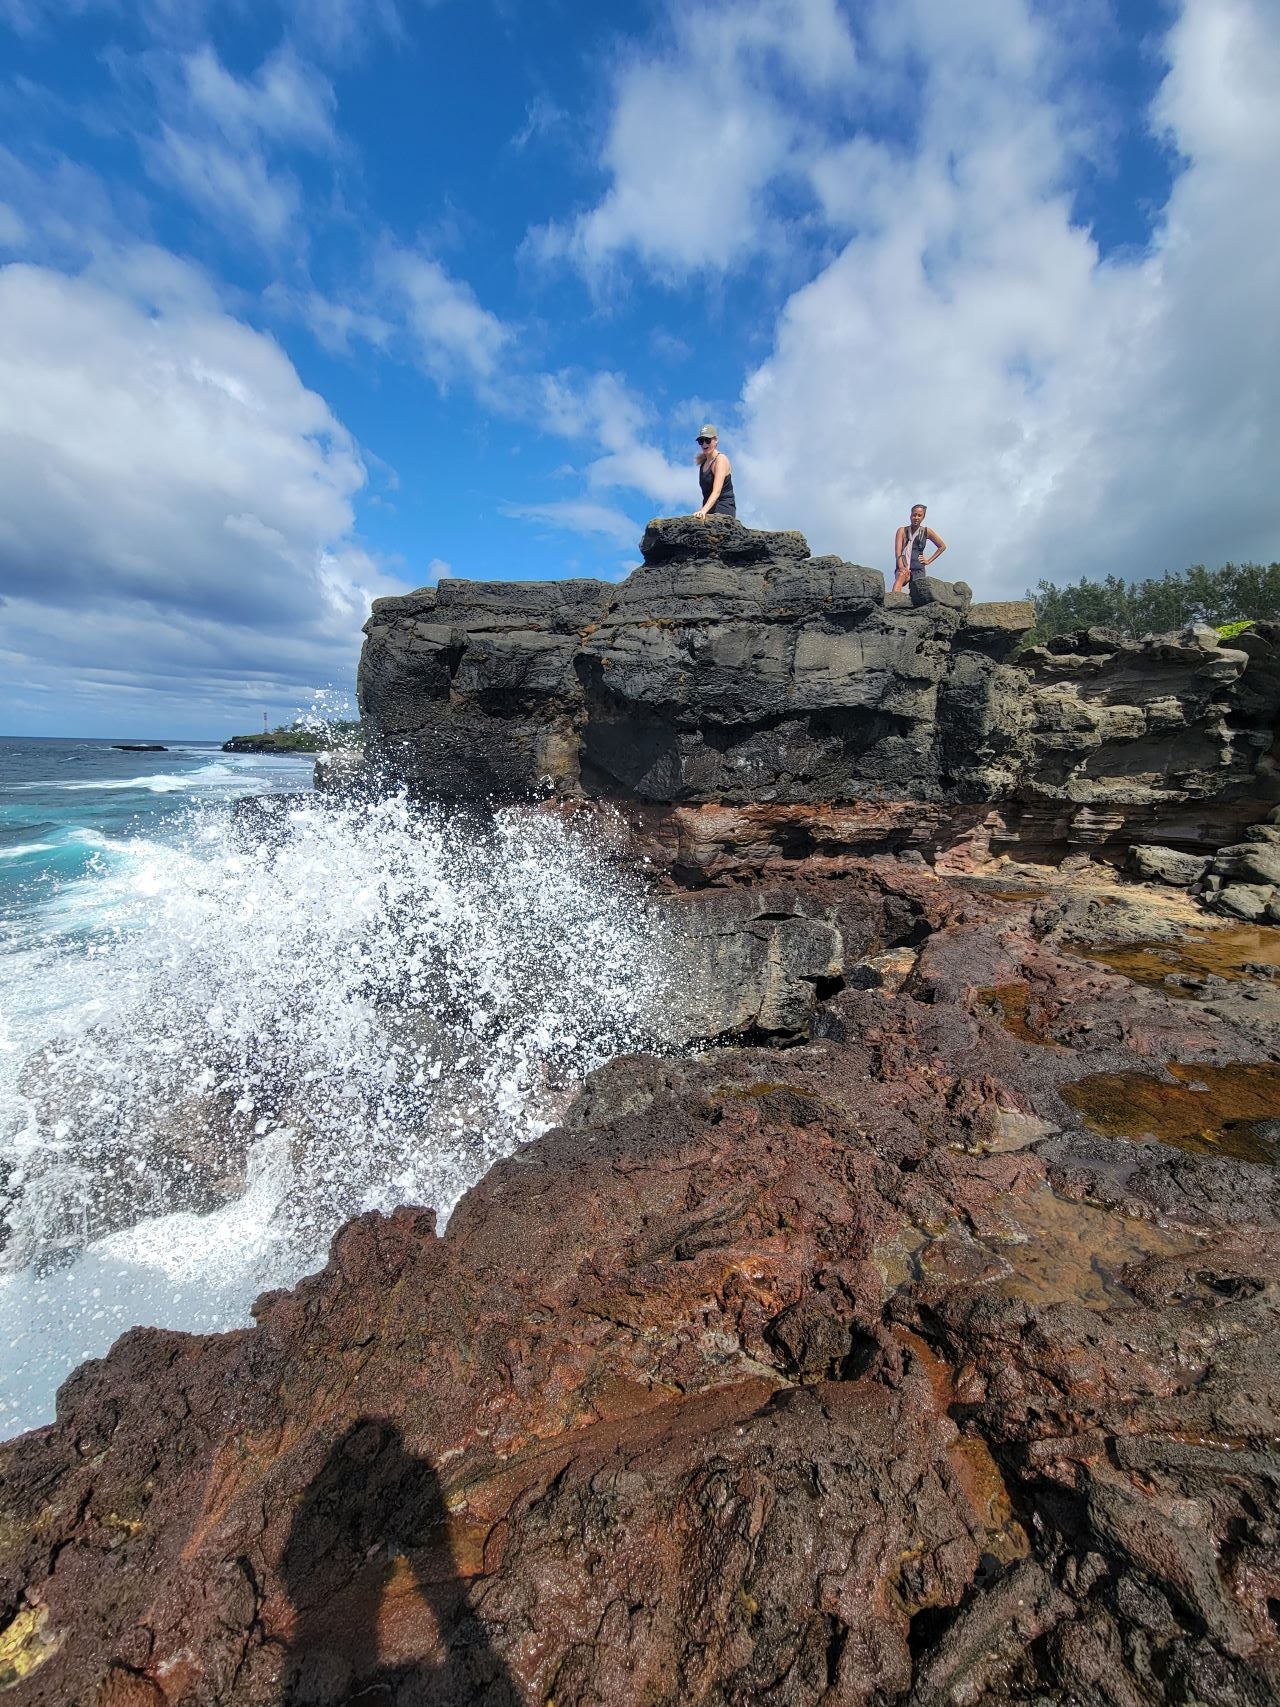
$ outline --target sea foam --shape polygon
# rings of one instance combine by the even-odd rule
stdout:
[[[0,1339],[13,1338],[0,1384],[11,1395],[6,1432],[47,1416],[53,1387],[79,1357],[100,1351],[131,1321],[206,1328],[235,1325],[259,1289],[291,1282],[320,1261],[332,1232],[354,1212],[406,1203],[432,1204],[443,1219],[490,1165],[542,1131],[586,1073],[618,1051],[665,1044],[675,963],[653,904],[593,840],[531,810],[472,819],[416,811],[400,797],[345,807],[310,802],[272,820],[259,841],[242,832],[228,807],[193,810],[181,840],[128,843],[79,885],[81,927],[29,950],[11,970],[43,981],[47,998],[0,1059],[0,1116],[8,1173],[7,1242],[0,1260]]]

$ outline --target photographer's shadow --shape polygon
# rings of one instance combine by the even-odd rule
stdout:
[[[335,1445],[297,1512],[281,1562],[297,1619],[284,1675],[283,1707],[492,1707],[522,1707],[523,1700],[470,1605],[466,1582],[458,1573],[438,1478],[430,1462],[407,1453],[399,1429],[382,1419],[365,1418],[352,1425]]]

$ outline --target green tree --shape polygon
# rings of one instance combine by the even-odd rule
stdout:
[[[1043,580],[1026,595],[1036,609],[1036,625],[1027,639],[1032,643],[1081,628],[1106,627],[1130,636],[1181,629],[1193,622],[1204,622],[1216,627],[1233,622],[1280,618],[1280,563],[1227,565],[1212,570],[1198,564],[1180,572],[1131,583],[1111,573],[1100,581],[1082,577],[1078,583],[1061,586]]]

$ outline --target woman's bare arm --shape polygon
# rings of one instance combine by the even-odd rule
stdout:
[[[931,530],[926,529],[926,537],[936,548],[932,557],[927,559],[922,559],[922,563],[931,564],[947,550],[945,542]]]
[[[723,453],[717,453],[714,465],[714,477],[712,489],[702,508],[694,513],[704,520],[710,510],[714,508],[721,494],[727,477],[732,470],[728,457]]]

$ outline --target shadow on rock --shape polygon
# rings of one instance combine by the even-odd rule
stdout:
[[[493,1649],[469,1600],[465,1562],[458,1557],[437,1475],[430,1462],[409,1453],[398,1428],[382,1419],[363,1418],[339,1439],[299,1506],[283,1558],[284,1575],[297,1618],[285,1674],[282,1707],[478,1707],[522,1707],[523,1697]]]

